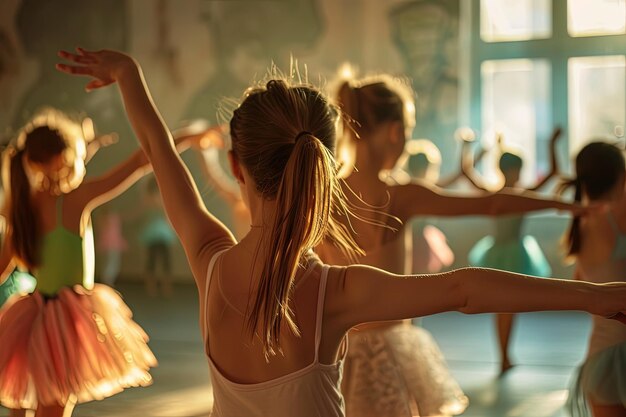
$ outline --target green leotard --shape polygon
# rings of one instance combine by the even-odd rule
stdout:
[[[42,253],[41,262],[41,266],[33,273],[37,279],[37,290],[42,293],[48,295],[52,295],[59,291],[61,288],[78,284],[83,284],[83,241],[82,237],[66,229],[62,223],[62,197],[58,197],[56,207],[57,214],[55,228],[43,236],[41,248]]]

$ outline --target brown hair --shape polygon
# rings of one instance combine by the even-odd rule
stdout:
[[[389,121],[401,121],[410,127],[414,122],[414,93],[408,83],[400,79],[384,74],[356,80],[352,79],[343,81],[338,88],[336,95],[337,103],[346,116],[354,121],[352,128],[346,130],[345,134],[352,135],[359,137],[359,132],[372,130],[380,124]]]
[[[295,273],[306,252],[327,238],[347,252],[360,250],[345,228],[334,220],[334,215],[347,212],[344,196],[337,179],[333,153],[335,145],[338,112],[317,89],[307,85],[291,85],[285,80],[271,80],[264,86],[248,89],[241,104],[234,112],[230,125],[233,154],[253,177],[258,192],[266,199],[276,201],[277,207],[274,223],[264,229],[269,255],[263,266],[257,293],[249,305],[248,327],[251,333],[259,333],[266,358],[280,350],[279,340],[283,319],[296,336],[299,331],[289,304]]]
[[[626,167],[622,151],[612,144],[604,142],[591,142],[581,149],[576,158],[575,163],[576,177],[560,185],[558,192],[561,193],[573,186],[575,190],[574,201],[581,202],[583,193],[591,200],[596,200],[602,197],[613,188],[624,175]],[[574,216],[566,237],[567,255],[574,256],[579,253],[582,239],[580,231],[580,216]]]
[[[37,209],[33,204],[31,183],[33,179],[29,177],[27,164],[47,164],[60,154],[76,156],[82,152],[75,147],[80,137],[82,140],[82,129],[80,125],[60,112],[52,109],[43,109],[21,131],[14,144],[9,146],[3,156],[3,182],[7,197],[7,235],[10,239],[15,257],[24,266],[30,269],[35,269],[39,266],[40,260],[41,227]],[[71,186],[81,180],[84,173],[72,169],[72,174],[68,180]]]

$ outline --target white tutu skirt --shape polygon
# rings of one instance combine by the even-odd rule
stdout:
[[[36,291],[32,295],[14,296],[0,310],[0,403],[7,408],[35,409],[39,405],[49,406],[103,399],[128,387],[149,385],[153,380],[147,370],[156,365],[156,360],[147,344],[148,337],[138,324],[133,321],[131,311],[114,290],[104,285],[96,284],[92,291],[79,285],[63,288],[54,297],[46,297]]]
[[[345,361],[342,389],[345,399],[347,417],[373,417],[450,416],[462,413],[468,405],[468,400],[455,380],[450,374],[443,355],[431,335],[424,329],[409,325],[399,324],[389,328],[354,330],[350,332],[348,353]]]
[[[570,395],[567,402],[567,407],[573,417],[591,417],[592,415],[589,405],[589,401],[599,405],[610,406],[620,405],[626,409],[626,343],[621,343],[601,351],[588,358],[579,369],[574,381],[574,385],[570,391]]]

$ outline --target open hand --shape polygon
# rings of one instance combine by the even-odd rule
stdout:
[[[95,78],[85,86],[86,91],[90,91],[95,89],[104,87],[117,81],[124,72],[129,70],[136,69],[137,65],[131,57],[120,52],[108,50],[92,51],[87,51],[81,48],[77,48],[75,54],[67,51],[59,51],[58,56],[74,64],[57,64],[56,68],[60,71],[73,75],[87,76]]]

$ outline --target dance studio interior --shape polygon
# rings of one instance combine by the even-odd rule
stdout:
[[[2,148],[2,246],[0,271],[0,417],[207,417],[211,416],[484,417],[625,417],[626,409],[626,306],[595,294],[622,291],[626,275],[626,199],[623,195],[626,110],[626,0],[0,0],[0,136]],[[254,106],[275,106],[247,126],[246,104],[285,85],[311,85],[333,132],[324,136],[307,113],[312,99],[277,116],[278,107],[297,101],[309,88],[274,103],[260,98]],[[203,215],[229,243],[208,243],[196,252],[188,241],[190,218]],[[335,369],[332,401],[294,388],[306,372],[329,373]],[[374,310],[369,313],[344,312],[342,317],[373,317],[372,321],[354,319],[334,343],[330,335],[334,318],[329,301]],[[238,290],[237,248],[256,253],[249,269],[251,278]],[[362,252],[346,258],[333,234],[338,226]],[[275,156],[264,144],[244,148],[244,141],[262,133],[267,144],[291,136]],[[333,175],[331,197],[320,194],[320,164]],[[62,169],[37,156],[59,142]],[[317,303],[314,347],[306,316],[308,298]],[[456,285],[447,293],[438,282],[461,281],[464,303],[456,302]],[[283,201],[286,208],[271,226],[260,222]],[[272,286],[276,270],[292,278],[283,288]],[[276,183],[258,181],[264,170],[278,173]],[[315,163],[306,159],[319,147],[327,152]],[[315,211],[298,212],[304,201],[314,201]],[[286,258],[296,245],[298,258]],[[335,198],[348,200],[345,211]]]

